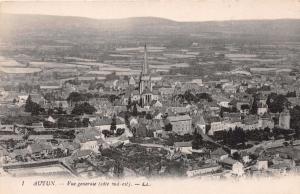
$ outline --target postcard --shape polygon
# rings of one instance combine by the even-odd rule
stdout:
[[[254,194],[300,194],[300,0],[218,0],[136,0],[52,1],[48,0],[34,1],[0,1],[0,193],[146,193],[157,193]]]

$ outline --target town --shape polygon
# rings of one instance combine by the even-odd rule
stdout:
[[[100,54],[83,43],[71,46],[58,39],[57,46],[45,43],[29,45],[31,33],[23,34],[27,42],[25,46],[14,45],[1,39],[0,76],[0,175],[16,177],[41,176],[84,177],[88,178],[101,177],[119,178],[126,177],[185,177],[219,179],[260,176],[281,176],[300,172],[300,73],[299,58],[300,42],[268,42],[264,44],[242,42],[241,40],[225,41],[221,44],[214,42],[212,37],[207,37],[202,40],[200,35],[190,34],[192,41],[186,40],[175,42],[160,39],[165,36],[143,39],[142,35],[135,38],[125,36],[118,44],[109,39],[106,47],[102,45]]]

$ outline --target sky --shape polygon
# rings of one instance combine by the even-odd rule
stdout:
[[[128,18],[129,17],[145,17],[149,16],[154,17],[160,17],[180,21],[212,21],[235,20],[268,19],[285,19],[287,18],[300,19],[300,0],[106,0],[64,1],[47,1],[43,0],[31,1],[22,0],[12,1],[1,2],[0,12],[5,13],[30,14],[61,15],[62,16],[77,16],[101,19]]]

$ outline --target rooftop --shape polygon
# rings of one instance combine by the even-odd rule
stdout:
[[[170,122],[174,122],[181,121],[191,120],[191,117],[188,115],[179,115],[177,116],[169,116],[168,118]]]

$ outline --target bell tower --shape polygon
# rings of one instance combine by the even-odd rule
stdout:
[[[142,94],[146,89],[151,91],[152,93],[152,85],[150,71],[148,62],[148,58],[147,47],[145,43],[144,50],[144,61],[140,78],[139,87],[139,93]]]

